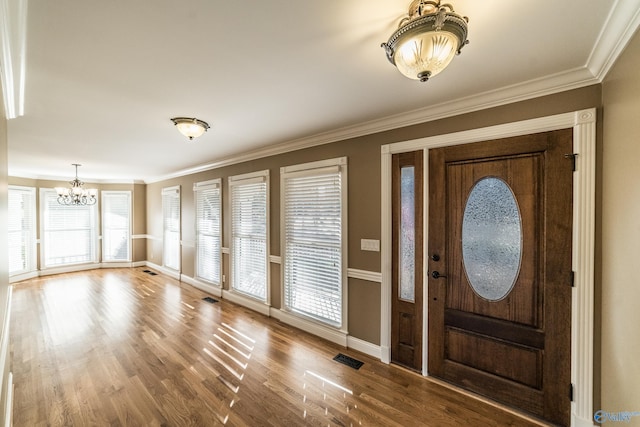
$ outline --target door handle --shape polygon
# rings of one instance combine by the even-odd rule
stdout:
[[[436,270],[434,270],[433,272],[432,270],[431,276],[435,279],[441,278],[445,278],[448,276],[442,275]]]

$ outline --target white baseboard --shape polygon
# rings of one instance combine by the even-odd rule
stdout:
[[[13,385],[13,381],[12,372],[9,372],[7,383],[7,388],[5,391],[6,400],[5,398],[5,421],[4,425],[8,427],[13,425],[12,422],[13,395],[14,388]]]
[[[280,309],[271,309],[270,314],[273,317],[287,324],[340,345],[347,348],[347,334],[341,331],[326,327],[317,323],[307,320]]]
[[[381,359],[381,351],[380,346],[371,343],[352,336],[347,336],[347,347],[351,349],[356,350],[377,359]]]
[[[133,267],[133,263],[131,262],[103,262],[100,264],[100,268],[129,268]]]
[[[43,276],[59,274],[90,270],[102,268],[100,263],[90,263],[88,264],[81,264],[68,266],[48,268],[44,270],[39,270],[39,276]]]
[[[4,320],[0,334],[0,388],[4,381],[5,369],[9,364],[7,359],[10,357],[10,348],[9,343],[12,296],[13,287],[8,285],[6,301],[5,303]],[[7,420],[11,421],[11,413],[13,393],[13,385],[12,374],[9,370],[7,380],[7,388],[0,391],[5,398],[5,425],[9,426],[12,424],[7,424]]]
[[[184,283],[186,283],[196,288],[213,295],[213,296],[222,297],[222,288],[208,283],[203,282],[186,275],[181,274],[180,279]]]
[[[32,271],[34,272],[22,273],[24,274],[19,274],[12,276],[9,277],[9,282],[10,284],[34,278],[39,277],[39,272],[37,271]]]
[[[180,280],[181,275],[178,271],[166,268],[166,267],[158,265],[148,261],[146,261],[145,265],[150,268],[157,270],[166,275],[177,280]]]
[[[270,316],[270,307],[266,304],[261,302],[244,296],[235,292],[226,290],[222,290],[222,298],[255,311],[266,316]]]

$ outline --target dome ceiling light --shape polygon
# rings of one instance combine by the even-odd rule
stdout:
[[[191,140],[195,138],[200,136],[210,128],[209,124],[202,120],[195,118],[180,117],[176,117],[171,119],[171,120],[177,128],[179,132]]]
[[[442,4],[438,1],[414,0],[410,5],[408,15],[401,20],[398,29],[392,34],[387,42],[380,45],[385,49],[388,60],[397,67],[400,72],[408,78],[424,82],[436,75],[449,65],[455,55],[460,53],[461,49],[470,42],[467,39],[467,26],[468,18],[455,13],[451,4]]]

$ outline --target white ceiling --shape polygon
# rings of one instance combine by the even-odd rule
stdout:
[[[407,9],[410,0],[236,1],[208,0],[28,0],[28,17],[25,115],[8,121],[9,175],[37,178],[72,178],[72,163],[81,163],[80,178],[87,181],[153,181],[237,159],[280,152],[287,149],[338,140],[600,82],[639,24],[640,0],[562,0],[543,4],[538,0],[453,0],[455,11],[469,17],[469,44],[446,70],[425,84],[404,78],[388,61],[380,44],[388,38]],[[191,143],[174,128],[170,117],[194,116],[210,123],[211,130]]]

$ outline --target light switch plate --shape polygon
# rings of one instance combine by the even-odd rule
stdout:
[[[379,240],[371,239],[361,239],[361,250],[366,251],[380,252],[380,242]]]

